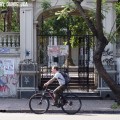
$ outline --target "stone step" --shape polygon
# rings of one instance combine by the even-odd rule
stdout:
[[[98,100],[102,99],[99,93],[97,92],[92,92],[94,93],[89,92],[85,93],[87,92],[79,93],[74,92],[74,94],[75,94],[82,100]]]
[[[102,99],[99,92],[72,92],[72,94],[74,94],[78,96],[81,100],[98,100]],[[64,93],[64,95],[67,94],[69,93]],[[49,97],[49,96],[48,95],[48,97]]]

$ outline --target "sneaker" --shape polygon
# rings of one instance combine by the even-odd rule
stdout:
[[[58,105],[60,104],[54,103],[50,105],[60,108],[62,106]]]
[[[63,106],[69,102],[67,100],[63,100]]]
[[[57,106],[59,104],[55,103],[50,104],[53,106]]]

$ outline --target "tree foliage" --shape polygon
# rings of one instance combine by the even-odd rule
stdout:
[[[70,40],[71,46],[74,47],[78,46],[78,40],[74,38],[76,37],[73,36],[77,35],[81,35],[81,36],[85,34],[91,34],[91,32],[89,28],[88,29],[87,25],[81,16],[76,16],[68,15],[70,16],[62,17],[58,19],[58,16],[55,16],[51,18],[46,19],[43,23],[43,25],[41,29],[41,30],[40,34],[41,33],[44,35],[67,35],[68,30],[69,30],[71,35]]]
[[[13,6],[8,6],[7,2],[13,2],[13,0],[2,0],[0,1],[4,3],[3,6],[0,6],[0,19],[1,17],[0,22],[0,31],[3,32],[4,30],[4,26],[6,31],[4,32],[12,32],[10,31],[14,32],[12,31],[16,32],[19,32],[20,25],[19,14],[19,7]],[[6,13],[5,13],[1,11],[6,11]],[[15,0],[14,1],[15,3]]]
[[[120,3],[116,3],[115,5],[116,15],[116,35],[120,37]]]
[[[50,8],[51,6],[51,4],[49,0],[42,0],[41,3],[41,8],[42,6],[43,10],[46,10]]]

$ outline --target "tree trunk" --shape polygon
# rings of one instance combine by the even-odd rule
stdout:
[[[109,87],[115,95],[119,102],[120,100],[120,86],[116,84],[116,83],[110,76],[106,71],[104,68],[101,60],[102,54],[104,51],[105,46],[106,48],[106,43],[102,42],[98,42],[96,49],[94,53],[94,54],[93,58],[95,66],[99,74],[105,81]],[[106,41],[106,40],[105,36],[104,38],[101,39],[105,41]]]
[[[117,100],[118,104],[120,104],[120,86],[115,83],[115,82],[106,71],[103,66],[101,59],[102,57],[102,53],[103,53],[105,48],[108,43],[108,41],[105,36],[103,32],[103,28],[102,21],[101,12],[102,0],[97,0],[96,3],[97,8],[96,9],[96,28],[95,25],[93,23],[85,13],[83,7],[82,9],[81,2],[84,0],[73,0],[73,1],[75,4],[80,13],[80,14],[86,22],[88,26],[96,37],[97,38],[96,45],[97,46],[95,50],[93,58],[95,66],[97,70],[99,75],[103,78],[109,87],[115,95]]]
[[[7,32],[11,32],[12,26],[12,7],[8,7],[7,10],[8,10],[7,17]]]
[[[68,57],[66,58],[65,63],[64,65],[67,66],[75,66],[74,62],[73,64],[72,54],[72,50],[70,42],[68,41],[69,50],[68,54],[69,53]]]

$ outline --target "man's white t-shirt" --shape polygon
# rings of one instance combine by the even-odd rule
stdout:
[[[53,78],[56,78],[58,81],[60,86],[61,85],[65,85],[65,80],[61,73],[60,72],[56,72]]]

